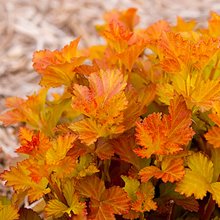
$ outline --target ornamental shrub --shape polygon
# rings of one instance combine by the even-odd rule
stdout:
[[[1,179],[14,190],[11,201],[2,198],[0,204],[0,219],[14,220],[18,219],[27,220],[52,219],[69,220],[159,219],[219,219],[220,195],[220,28],[220,15],[212,12],[209,19],[207,28],[198,28],[194,20],[186,21],[179,17],[175,26],[164,20],[160,20],[146,28],[138,28],[139,17],[134,8],[123,11],[114,10],[105,14],[103,25],[97,26],[97,31],[106,43],[78,50],[79,37],[59,50],[51,51],[47,49],[35,52],[33,56],[33,67],[40,76],[40,91],[24,99],[16,97],[6,98],[7,110],[0,115],[0,120],[7,126],[18,123],[20,128],[18,137],[20,145],[15,152],[23,155],[22,160],[1,174]],[[25,198],[32,204],[33,209],[23,207]],[[60,87],[62,92],[53,93],[50,89]]]

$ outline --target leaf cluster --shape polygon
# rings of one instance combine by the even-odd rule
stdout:
[[[16,151],[23,158],[15,165],[4,171],[0,176],[14,191],[11,201],[0,197],[0,219],[14,220],[18,219],[75,220],[154,219],[215,219],[220,217],[220,162],[220,15],[211,12],[207,28],[198,28],[194,20],[186,21],[178,16],[176,25],[172,25],[165,20],[161,20],[145,28],[141,28],[137,26],[140,19],[133,7],[124,11],[113,10],[105,14],[103,24],[95,28],[106,43],[82,49],[77,48],[81,38],[74,40],[59,50],[44,50],[36,51],[33,56],[33,67],[40,76],[40,91],[26,98],[11,97],[6,99],[7,110],[0,115],[0,120],[6,126],[19,123],[19,146]],[[25,207],[24,200],[28,200],[32,210]],[[55,94],[50,88],[60,88]]]

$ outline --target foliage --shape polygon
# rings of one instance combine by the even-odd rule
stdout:
[[[41,90],[25,99],[14,97],[5,99],[8,110],[0,114],[0,119],[5,126],[19,123],[20,129],[18,138],[20,145],[16,151],[24,159],[1,174],[1,179],[5,181],[7,186],[12,187],[14,191],[11,202],[1,197],[0,204],[0,219],[58,219],[67,220],[92,219],[96,220],[133,219],[218,219],[220,215],[220,167],[219,163],[220,151],[220,14],[211,13],[207,28],[197,28],[195,20],[186,21],[179,17],[175,26],[163,20],[159,21],[146,28],[138,28],[139,17],[136,13],[136,9],[131,8],[124,11],[113,10],[104,15],[105,24],[97,26],[97,31],[104,39],[106,43],[102,45],[96,45],[83,49],[78,49],[79,37],[60,50],[51,51],[47,50],[35,51],[33,58],[33,67],[40,76]],[[41,201],[41,208],[31,210],[23,207],[25,197],[30,203]],[[61,87],[63,92],[50,94],[53,87]]]

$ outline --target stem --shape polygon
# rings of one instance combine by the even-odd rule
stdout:
[[[203,220],[210,220],[212,214],[215,208],[215,201],[213,200],[211,194],[208,202],[208,204],[205,211],[203,216],[202,217]]]
[[[104,179],[105,180],[109,182],[111,182],[111,178],[109,174],[109,169],[111,162],[111,160],[106,160],[103,162],[104,168],[104,177],[103,175]]]
[[[171,205],[167,219],[168,220],[173,220],[174,218],[174,211],[173,213],[174,206],[175,204],[173,200],[170,200],[170,205]]]
[[[141,213],[140,216],[139,220],[140,219],[141,220],[145,220],[144,215],[144,213]]]

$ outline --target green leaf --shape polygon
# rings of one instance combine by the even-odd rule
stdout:
[[[133,201],[136,200],[137,197],[136,192],[138,191],[140,184],[140,182],[136,179],[134,179],[130,177],[125,176],[121,176],[121,177],[125,183],[125,186],[123,188],[128,194],[128,195]]]

